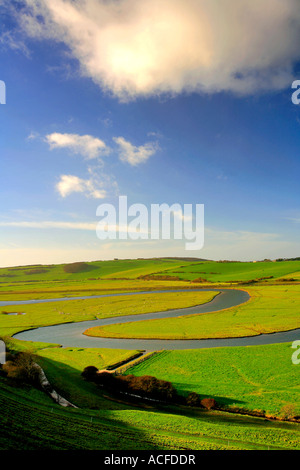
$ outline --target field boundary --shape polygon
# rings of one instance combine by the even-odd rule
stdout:
[[[147,353],[143,352],[141,357],[140,355],[139,358],[131,360],[124,365],[117,367],[114,371],[116,375],[120,375],[127,371],[128,369],[141,363],[147,360],[156,355],[160,354],[163,351],[154,351]],[[112,369],[107,369],[110,370]]]

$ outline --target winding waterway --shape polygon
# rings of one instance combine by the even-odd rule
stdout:
[[[241,346],[260,345],[294,341],[300,337],[300,329],[290,331],[239,338],[192,340],[155,340],[100,338],[87,336],[82,333],[87,329],[96,326],[103,326],[111,324],[162,318],[178,317],[184,315],[208,313],[225,309],[236,306],[248,301],[250,297],[246,291],[235,289],[193,289],[193,291],[220,292],[213,300],[205,304],[191,307],[138,315],[130,315],[96,320],[62,324],[32,329],[18,333],[14,337],[21,340],[43,342],[59,344],[64,347],[103,348],[143,350],[147,351],[210,348],[228,346]],[[171,292],[190,292],[190,290],[166,290],[162,291],[132,292],[128,293],[108,294],[96,296],[70,297],[65,298],[19,301],[6,301],[0,302],[0,306],[9,305],[23,305],[35,303],[52,302],[67,300],[89,299],[113,296],[152,294]]]

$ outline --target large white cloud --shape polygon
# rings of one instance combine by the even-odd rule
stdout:
[[[123,100],[163,93],[175,93],[196,91],[211,93],[222,90],[245,94],[263,90],[280,89],[291,84],[293,64],[299,58],[300,20],[299,0],[108,0],[25,0],[26,7],[19,14],[22,30],[32,37],[49,38],[64,42],[78,60],[83,74],[91,78],[98,84]]]

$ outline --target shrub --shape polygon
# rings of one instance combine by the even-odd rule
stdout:
[[[102,372],[97,372],[94,377],[93,381],[97,384],[102,386],[108,389],[109,390],[113,390],[115,387],[116,377],[111,373],[104,371]]]
[[[143,376],[137,377],[133,375],[123,375],[117,376],[107,371],[99,372],[95,366],[87,366],[82,373],[82,376],[88,380],[90,380],[97,384],[102,386],[108,390],[114,392],[124,392],[155,399],[169,401],[173,400],[177,395],[176,391],[171,382],[164,381],[152,376]]]
[[[200,278],[197,278],[191,281],[191,283],[195,283],[208,282],[207,279],[199,277]]]
[[[281,408],[281,417],[284,419],[290,419],[295,418],[296,412],[296,408],[294,404],[288,403]]]
[[[126,378],[128,379],[124,379],[128,382],[128,389],[132,392],[140,395],[157,399],[171,401],[176,395],[176,391],[171,382],[166,381],[158,379],[152,376],[145,376],[137,377],[128,375],[130,376],[123,376],[122,379]]]
[[[98,371],[97,367],[93,366],[86,366],[81,375],[87,380],[92,381],[93,381],[96,379],[97,375],[96,375]]]
[[[5,364],[3,364],[3,369],[7,376],[7,377],[15,379],[22,382],[38,385],[39,381],[39,371],[35,364],[33,356],[27,352],[22,352],[10,357],[10,360],[7,360]]]
[[[200,406],[200,398],[198,394],[194,392],[190,392],[186,399],[186,404],[189,406]]]
[[[201,406],[209,410],[214,408],[216,407],[216,403],[215,399],[211,398],[205,398],[201,400]]]

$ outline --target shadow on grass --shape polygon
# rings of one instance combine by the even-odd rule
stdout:
[[[30,399],[27,388],[12,388],[10,384],[3,396],[2,380],[0,376],[0,406],[2,411],[0,417],[0,437],[4,435],[1,449],[24,449],[35,450],[42,449],[47,450],[58,449],[71,450],[75,449],[94,450],[166,450],[182,448],[181,435],[177,436],[172,432],[161,435],[155,431],[156,427],[155,420],[151,426],[151,413],[160,414],[159,422],[164,423],[165,416],[170,415],[186,416],[199,421],[199,429],[201,429],[201,421],[216,424],[257,426],[277,428],[279,424],[267,422],[263,419],[220,412],[208,411],[202,409],[171,405],[159,406],[152,406],[107,399],[104,393],[94,384],[83,379],[80,370],[64,363],[37,355],[35,359],[43,369],[51,384],[58,393],[78,407],[66,409],[49,401],[44,392],[40,392],[38,400]],[[142,422],[140,413],[144,413],[143,418],[145,425],[136,424],[136,419]],[[140,414],[129,413],[133,410]],[[216,400],[223,398],[215,396]]]
[[[3,400],[6,408],[0,416],[0,423],[1,433],[6,434],[6,449],[24,450],[22,449],[37,450],[41,448],[48,450],[57,449],[71,450],[73,449],[98,450],[160,450],[164,448],[156,437],[154,432],[145,432],[140,428],[136,428],[126,415],[123,420],[112,412],[116,411],[136,409],[136,407],[108,400],[103,395],[96,385],[85,381],[81,376],[80,371],[68,365],[35,355],[35,360],[43,369],[50,383],[59,394],[79,408],[64,408],[49,400],[45,392],[37,391],[33,395],[39,397],[37,401],[29,400],[28,385],[21,386],[18,382],[0,375],[0,407]],[[2,401],[3,383],[9,391]]]
[[[240,406],[238,405],[243,405],[247,402],[234,398],[232,399],[228,397],[219,396],[219,395],[199,393],[197,392],[199,396],[200,400],[208,398],[210,398],[214,399],[218,406],[227,407],[225,406],[235,405]],[[174,383],[174,386],[180,390],[179,394],[186,397],[192,392],[191,388],[191,384],[185,383]],[[205,389],[205,383],[202,388]]]

